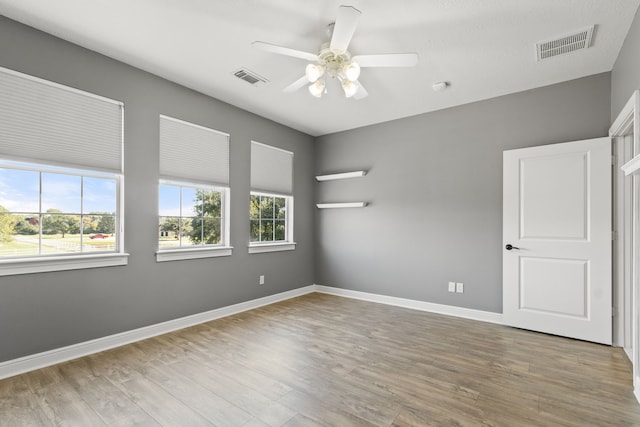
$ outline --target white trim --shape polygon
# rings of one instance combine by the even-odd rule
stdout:
[[[220,308],[120,333],[76,344],[0,363],[0,379],[6,378],[99,352],[124,345],[217,319],[314,292],[315,285],[304,287]]]
[[[320,203],[316,204],[317,208],[320,209],[343,208],[363,208],[367,206],[367,202],[346,202],[344,203]]]
[[[272,252],[287,251],[295,250],[296,244],[295,242],[284,242],[282,243],[261,243],[251,244],[248,248],[248,253],[251,254]]]
[[[633,143],[635,156],[621,167],[626,176],[640,172],[640,91],[635,90],[609,129],[609,135],[613,137],[618,137],[633,133],[634,142]]]
[[[624,203],[630,202],[632,206],[632,215],[630,227],[622,231],[625,239],[631,239],[630,256],[625,260],[625,264],[631,261],[631,295],[624,295],[623,306],[628,307],[628,299],[631,298],[631,326],[625,320],[616,322],[613,327],[631,328],[631,355],[633,374],[634,394],[640,403],[640,330],[639,326],[640,312],[640,264],[636,261],[640,250],[640,198],[638,193],[640,186],[640,140],[640,91],[635,90],[609,129],[609,135],[614,138],[625,137],[629,135],[633,135],[631,155],[634,156],[620,168],[624,171],[625,176],[633,175],[630,183],[632,189],[631,200],[623,200],[615,204],[614,209],[624,208]],[[627,348],[630,343],[624,343]]]
[[[233,247],[224,246],[222,247],[197,247],[193,248],[191,247],[176,249],[159,249],[156,253],[156,262],[163,262],[180,260],[191,259],[231,256]]]
[[[406,308],[468,319],[503,325],[502,314],[478,310],[414,300],[351,290],[331,287],[322,285],[315,285],[315,292],[356,299]]]
[[[11,259],[0,260],[0,276],[5,276],[46,272],[82,269],[102,267],[121,266],[127,265],[129,253],[108,253],[108,254],[60,256],[43,256],[31,258]]]
[[[331,287],[313,284],[296,289],[180,318],[119,333],[76,344],[18,358],[0,363],[0,379],[8,378],[17,375],[128,344],[185,328],[243,312],[278,302],[315,292],[379,303],[400,307],[498,324],[502,324],[502,314],[425,302]],[[640,395],[636,389],[636,397]]]
[[[340,173],[320,175],[316,175],[316,180],[322,182],[322,181],[335,180],[352,178],[361,177],[366,175],[366,171],[362,170],[361,171],[357,171]]]

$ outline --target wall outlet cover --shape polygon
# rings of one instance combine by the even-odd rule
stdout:
[[[456,292],[456,283],[454,282],[448,282],[448,292]]]
[[[459,293],[463,293],[464,291],[464,284],[460,282],[457,282],[456,285],[456,292]]]

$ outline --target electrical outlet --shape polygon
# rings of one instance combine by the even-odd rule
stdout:
[[[259,284],[262,285],[265,283],[265,277],[264,275],[260,275],[259,278]]]
[[[456,283],[454,282],[448,282],[448,292],[456,292]]]
[[[455,285],[455,291],[458,293],[463,293],[464,291],[464,284],[460,282],[457,282]]]

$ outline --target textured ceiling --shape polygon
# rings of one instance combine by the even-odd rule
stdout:
[[[341,2],[318,0],[134,0],[0,0],[0,14],[137,67],[275,121],[316,136],[441,109],[611,70],[638,7],[640,0],[394,0],[354,0]],[[315,53],[326,39],[326,26],[335,19],[339,4],[351,5],[363,11],[349,49],[354,55],[402,52],[417,52],[420,60],[415,68],[364,68],[360,78],[370,95],[363,100],[345,99],[337,82],[327,82],[328,93],[321,99],[312,98],[304,87],[291,95],[281,90],[304,74],[305,60],[267,53],[251,47],[251,42],[258,40]],[[568,34],[594,24],[597,28],[590,49],[536,63],[535,43]],[[233,76],[233,71],[245,67],[268,79],[268,83],[255,87]],[[447,91],[433,92],[431,84],[442,81],[451,82]]]

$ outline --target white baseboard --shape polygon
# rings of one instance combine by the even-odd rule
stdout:
[[[636,378],[636,385],[634,389],[634,395],[639,404],[640,402],[640,378]]]
[[[235,314],[288,299],[314,292],[315,284],[304,287],[208,311],[108,336],[15,359],[0,363],[0,379],[6,378],[99,352],[188,327]]]
[[[206,322],[236,314],[256,308],[310,293],[317,292],[407,308],[492,323],[502,324],[502,315],[495,313],[387,296],[337,288],[319,285],[310,285],[301,288],[232,305],[116,334],[11,360],[0,363],[0,379],[8,378],[17,375],[124,345]]]
[[[628,357],[629,361],[633,363],[632,355],[632,351],[631,348],[623,347],[623,350],[627,357]]]
[[[362,300],[407,308],[434,313],[458,317],[485,322],[499,324],[503,324],[502,318],[502,314],[478,310],[414,300],[363,292],[344,289],[320,285],[315,285],[315,291],[322,293]]]

